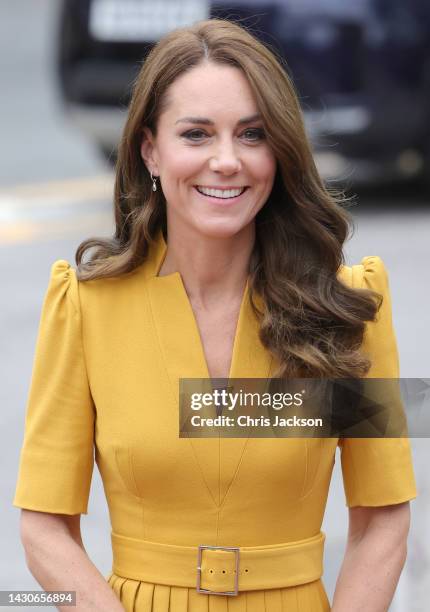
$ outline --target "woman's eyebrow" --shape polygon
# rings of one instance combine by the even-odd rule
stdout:
[[[214,125],[213,121],[207,118],[199,117],[185,117],[177,120],[175,124],[182,122],[187,123],[193,123],[207,125]],[[237,123],[237,125],[241,125],[255,121],[262,118],[260,113],[256,113],[256,114],[246,117],[240,119]]]

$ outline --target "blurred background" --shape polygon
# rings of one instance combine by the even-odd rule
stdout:
[[[156,40],[170,29],[212,16],[239,20],[284,58],[297,87],[319,170],[326,180],[356,196],[352,208],[356,232],[345,247],[346,264],[359,263],[365,255],[380,255],[389,270],[394,322],[399,346],[402,377],[429,378],[429,365],[430,161],[430,5],[427,0],[357,0],[352,4],[339,0],[292,0],[211,2],[204,0],[18,0],[0,3],[0,132],[0,268],[2,275],[1,310],[1,425],[4,439],[0,449],[1,524],[0,589],[41,589],[27,569],[19,537],[19,510],[12,506],[38,322],[51,264],[62,257],[75,265],[74,252],[83,238],[113,234],[112,189],[116,146],[126,114],[130,87],[144,57]],[[419,497],[413,503],[408,559],[390,611],[396,612],[427,611],[430,594],[430,541],[429,440],[412,440]],[[346,543],[347,516],[339,464],[337,459],[323,528],[327,534],[324,581],[331,599]],[[90,558],[106,576],[112,565],[109,519],[99,473],[95,467],[88,515],[82,517],[83,540]]]

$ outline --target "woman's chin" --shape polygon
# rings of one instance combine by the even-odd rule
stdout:
[[[206,223],[201,223],[197,226],[197,230],[203,235],[208,238],[228,239],[237,235],[245,227],[241,224],[235,223],[229,222],[231,223],[222,222],[224,223],[216,222],[210,222]]]

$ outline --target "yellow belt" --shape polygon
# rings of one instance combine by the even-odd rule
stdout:
[[[192,546],[182,546],[152,542],[123,536],[112,532],[113,572],[120,576],[153,583],[196,588],[198,592],[225,595],[236,595],[241,591],[288,587],[315,581],[321,577],[325,534],[321,532],[313,537],[293,542],[263,546],[247,547],[227,547],[206,545]]]

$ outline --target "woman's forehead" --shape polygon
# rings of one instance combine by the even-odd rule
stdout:
[[[246,78],[239,69],[232,67],[221,67],[217,70],[209,72],[207,68],[200,70],[196,67],[173,82],[167,93],[168,104],[166,109],[169,119],[176,122],[185,118],[203,118],[209,121],[216,122],[216,117],[227,116],[235,118],[235,122],[257,114],[258,110],[252,90]]]

